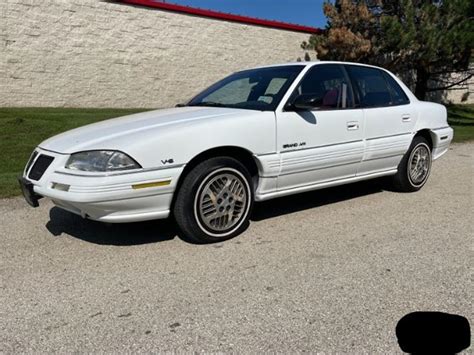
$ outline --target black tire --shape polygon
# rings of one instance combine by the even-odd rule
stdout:
[[[177,193],[173,211],[175,220],[184,237],[189,240],[196,243],[211,243],[224,241],[232,238],[242,233],[248,226],[254,200],[254,190],[251,177],[245,166],[237,160],[229,157],[215,157],[202,162],[193,168],[185,177]],[[238,201],[229,189],[235,189],[245,195],[245,202]],[[210,191],[216,186],[223,189],[217,195]],[[206,208],[210,208],[214,213],[205,216]],[[226,215],[219,217],[221,213],[226,213]],[[231,186],[227,188],[227,180]],[[237,198],[243,199],[242,195]]]
[[[392,184],[395,190],[402,192],[415,192],[419,190],[424,186],[428,179],[431,171],[432,160],[431,149],[428,141],[424,137],[416,136],[413,140],[408,151],[404,156],[399,164],[397,174],[393,176]],[[423,176],[419,181],[413,179],[410,173],[410,168],[414,158],[414,154],[421,149],[423,151],[427,150],[428,158],[426,159],[427,169]]]

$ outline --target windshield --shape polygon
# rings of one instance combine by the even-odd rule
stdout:
[[[274,111],[277,107],[289,87],[304,67],[303,65],[274,67],[248,70],[236,73],[218,82],[195,97],[186,105],[190,106],[202,106],[235,108],[264,111]]]

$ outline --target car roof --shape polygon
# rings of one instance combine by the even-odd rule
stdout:
[[[312,66],[324,64],[336,64],[355,65],[359,66],[370,67],[380,69],[384,69],[379,67],[362,63],[351,62],[337,61],[302,61],[298,62],[295,62],[283,63],[271,65],[266,65],[253,68],[252,69],[272,68],[273,67],[296,66],[294,65],[305,66]]]

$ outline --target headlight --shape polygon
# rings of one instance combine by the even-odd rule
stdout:
[[[86,151],[73,154],[71,156],[68,160],[65,167],[72,170],[95,172],[109,172],[125,170],[139,169],[141,166],[129,156],[121,152],[115,151]]]

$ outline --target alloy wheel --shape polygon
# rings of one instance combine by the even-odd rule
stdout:
[[[228,168],[224,168],[214,172],[204,179],[199,188],[195,201],[195,210],[198,223],[200,227],[213,236],[225,236],[231,233],[238,228],[248,213],[250,188],[245,178],[239,171]]]

